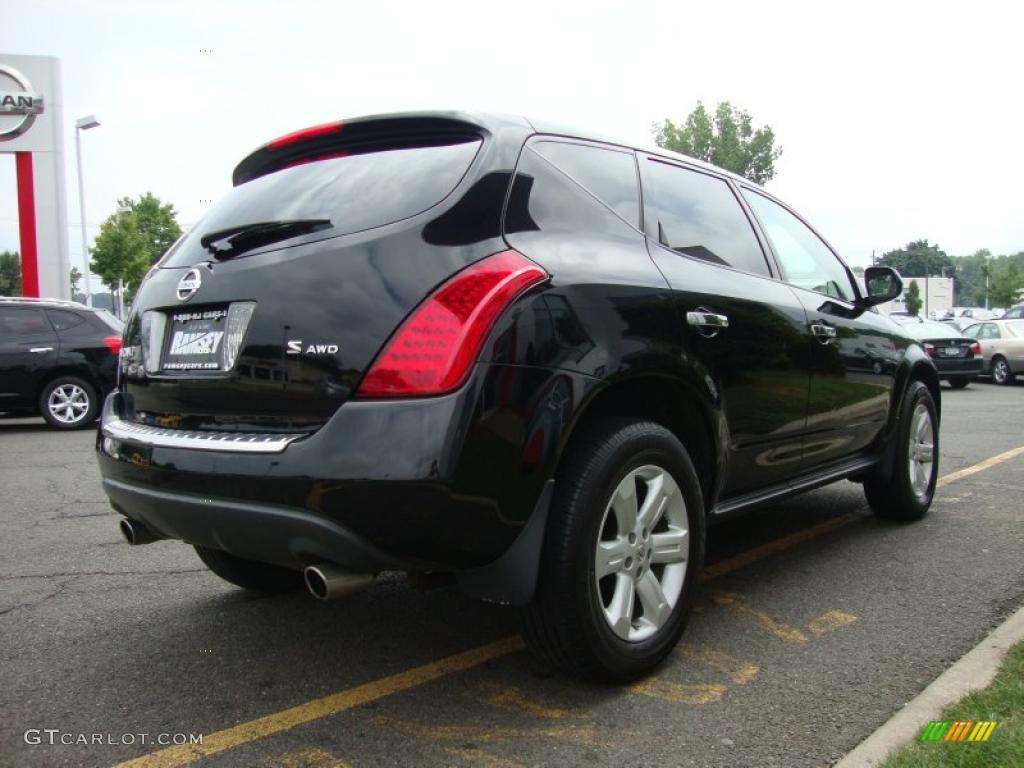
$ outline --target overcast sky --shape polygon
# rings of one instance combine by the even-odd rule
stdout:
[[[229,191],[232,166],[259,143],[297,128],[338,118],[408,109],[455,108],[531,115],[650,145],[652,122],[668,117],[682,121],[700,98],[709,106],[728,99],[771,127],[784,151],[769,189],[806,215],[853,265],[922,237],[959,256],[986,246],[996,253],[1024,251],[1024,204],[1017,184],[1024,168],[1024,66],[1020,54],[1021,13],[1009,2],[846,3],[724,2],[485,2],[169,2],[86,0],[0,0],[0,52],[58,56],[62,66],[71,263],[81,264],[73,127],[75,118],[94,112],[103,125],[83,134],[87,220],[91,237],[121,196],[151,192],[175,205],[184,226],[197,222],[209,204]],[[0,156],[0,249],[17,247],[14,168],[11,156]]]

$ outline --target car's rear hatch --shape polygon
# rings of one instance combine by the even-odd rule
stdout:
[[[256,431],[315,429],[352,395],[376,354],[410,311],[451,274],[500,248],[500,215],[509,173],[486,171],[497,161],[492,133],[461,116],[420,116],[371,118],[316,128],[268,143],[241,162],[234,173],[235,188],[164,257],[140,288],[125,335],[120,384],[136,420],[169,428]]]

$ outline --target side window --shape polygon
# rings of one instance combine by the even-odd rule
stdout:
[[[85,320],[81,316],[73,312],[62,310],[48,309],[47,314],[53,327],[59,332],[68,330],[82,324]]]
[[[1002,337],[997,326],[991,323],[985,323],[982,327],[979,336],[980,339],[998,339]]]
[[[635,160],[632,153],[612,149],[559,141],[545,141],[531,143],[532,148],[589,191],[634,227],[639,227],[639,192]]]
[[[590,193],[582,188],[562,171],[528,148],[520,158],[505,214],[505,231],[510,234],[530,231],[563,232],[608,235],[625,238],[639,238],[637,231]]]
[[[643,164],[645,229],[650,237],[675,252],[707,261],[766,276],[770,274],[766,260],[751,224],[729,186],[723,179],[649,158]]]
[[[34,308],[24,308],[8,307],[0,309],[0,331],[6,335],[11,335],[16,338],[25,337],[52,336],[53,330],[40,309]]]
[[[982,327],[980,324],[976,324],[969,326],[962,331],[962,334],[970,338],[977,338]]]
[[[848,273],[839,260],[815,233],[785,208],[760,194],[743,188],[743,194],[760,221],[780,263],[786,280],[796,286],[849,301],[856,296]]]

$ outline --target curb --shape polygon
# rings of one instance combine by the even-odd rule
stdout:
[[[945,708],[970,692],[986,687],[994,678],[1008,650],[1014,645],[1024,639],[1024,606],[1016,611],[974,648],[966,654],[884,724],[837,763],[834,768],[873,768],[883,762],[891,751],[915,740],[929,721],[938,719]]]

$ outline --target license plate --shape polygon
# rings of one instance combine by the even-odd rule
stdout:
[[[227,308],[217,308],[187,311],[183,310],[169,313],[167,333],[161,369],[165,371],[219,371],[221,367],[221,347],[224,339],[226,322],[228,312]]]
[[[943,350],[943,355],[947,357],[957,357],[961,356],[961,347],[944,347]]]

